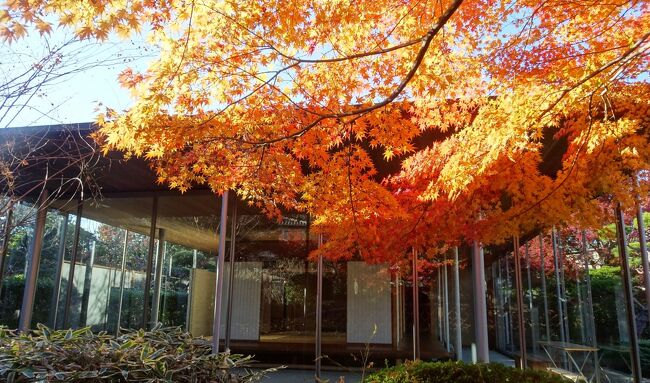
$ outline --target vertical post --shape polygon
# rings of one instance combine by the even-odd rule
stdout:
[[[627,307],[627,318],[629,335],[632,375],[634,383],[640,383],[642,380],[641,368],[634,308],[634,301],[629,265],[626,236],[623,215],[620,204],[618,202],[615,210],[617,234],[619,253],[625,298],[625,302]]]
[[[94,266],[94,260],[96,248],[96,243],[93,239],[90,255],[86,261],[84,280],[84,286],[82,298],[82,303],[81,307],[80,320],[83,326],[87,326],[88,308],[90,301],[90,297],[92,278],[92,270]]]
[[[586,237],[586,233],[583,229],[582,234],[582,252],[584,268],[586,289],[586,301],[587,311],[586,315],[589,319],[587,321],[588,325],[586,334],[588,343],[595,347],[597,344],[595,334],[595,328],[593,308],[593,301],[591,285],[587,243]]]
[[[534,323],[536,323],[533,318],[533,310],[534,306],[533,304],[532,285],[532,281],[530,263],[529,244],[527,241],[525,244],[525,256],[527,275],[527,281],[528,293],[527,291],[529,310],[529,317],[531,334],[532,346],[534,352],[538,351],[537,350],[537,333],[534,327]]]
[[[150,297],[152,277],[152,272],[154,256],[155,242],[157,220],[158,200],[158,196],[154,195],[153,199],[150,231],[146,266],[145,271],[144,301],[143,304],[143,314],[141,320],[141,328],[144,329],[148,328],[150,312],[150,303],[151,297]]]
[[[0,298],[3,285],[4,272],[5,268],[11,231],[11,225],[13,214],[13,207],[10,207],[7,212],[6,217],[4,228],[2,248],[0,252]]]
[[[562,311],[563,315],[563,319],[565,338],[567,342],[571,339],[570,333],[569,320],[568,302],[566,286],[565,281],[565,256],[561,242],[560,234],[556,232],[556,241],[557,245],[558,257],[560,268],[560,274],[561,290],[562,300],[561,300],[563,309]]]
[[[584,265],[586,292],[586,301],[587,311],[585,315],[587,319],[586,323],[588,324],[587,333],[587,341],[592,347],[597,348],[597,340],[595,334],[595,322],[593,308],[593,301],[589,265],[586,233],[584,229],[582,232],[582,253]],[[596,371],[596,382],[600,382],[599,360],[597,354],[593,353],[594,364]]]
[[[400,348],[399,347],[401,339],[401,309],[402,301],[401,303],[400,284],[400,275],[399,268],[395,274],[395,293],[396,319],[395,317],[396,323],[396,342],[395,340],[396,347]]]
[[[195,271],[197,267],[198,255],[198,251],[195,249],[193,249],[192,262],[192,268],[190,276],[190,282],[188,288],[188,303],[186,309],[186,323],[185,327],[186,331],[190,332],[190,326],[192,306],[192,298],[194,293],[191,281],[193,281],[195,275]]]
[[[551,340],[548,300],[546,282],[545,262],[544,258],[543,237],[541,232],[539,235],[540,248],[541,274],[541,284],[543,300],[544,312],[545,322],[546,342]]]
[[[504,309],[503,288],[503,281],[501,264],[502,259],[498,257],[497,261],[492,263],[493,285],[493,289],[495,292],[495,315],[497,343],[496,348],[503,351],[505,348],[505,341],[503,333],[505,329],[504,319],[505,319]]]
[[[645,228],[643,216],[643,209],[640,202],[637,202],[637,207],[636,211],[637,217],[637,223],[638,233],[639,237],[640,249],[639,249],[641,257],[643,269],[643,277],[645,289],[646,308],[649,312],[649,318],[650,316],[650,266],[648,257],[646,237],[645,232]]]
[[[586,322],[584,312],[584,307],[582,297],[580,278],[577,274],[576,281],[576,294],[578,301],[578,310],[580,318],[580,335],[581,343],[585,345],[586,339],[586,335],[585,326]]]
[[[169,258],[168,271],[167,275],[170,279],[172,277],[173,263],[173,256],[170,256]],[[165,255],[166,253],[166,246],[165,248]]]
[[[80,233],[81,219],[83,211],[83,202],[79,199],[77,207],[75,225],[75,229],[73,239],[71,256],[66,289],[66,297],[64,307],[63,329],[70,327],[70,321],[72,297],[74,286],[74,281],[75,269],[78,255],[79,247]]]
[[[151,313],[151,321],[150,326],[153,327],[159,322],[160,312],[160,303],[162,282],[163,264],[165,250],[164,252],[165,230],[160,228],[158,231],[158,244],[156,258],[156,265],[154,279],[154,288]]]
[[[454,247],[454,278],[455,310],[455,326],[456,330],[455,339],[456,356],[456,360],[462,361],[462,337],[461,316],[460,287],[459,264],[459,256],[458,247]]]
[[[513,340],[515,336],[513,332],[514,332],[512,325],[512,307],[510,303],[510,297],[512,290],[512,282],[510,282],[510,262],[508,261],[508,257],[507,253],[502,262],[506,265],[506,287],[505,291],[506,315],[505,319],[506,323],[506,344],[510,344],[510,348],[513,349],[514,347],[514,342]]]
[[[43,190],[38,201],[37,212],[33,235],[30,245],[28,256],[29,262],[28,266],[22,303],[19,321],[19,331],[26,332],[30,329],[33,311],[33,307],[37,280],[40,263],[40,259],[48,204],[48,190]]]
[[[477,361],[484,363],[489,363],[489,353],[487,319],[486,294],[484,262],[484,256],[482,247],[477,240],[473,242],[473,269],[475,290],[474,303],[477,353]]]
[[[226,351],[230,350],[231,331],[232,323],[232,312],[234,288],[235,264],[236,237],[237,207],[237,199],[235,195],[231,217],[230,249],[230,254],[229,263],[230,267],[229,269],[227,305],[225,339],[225,349]]]
[[[442,343],[446,343],[445,337],[444,321],[443,307],[444,309],[442,289],[443,291],[442,276],[441,267],[436,268],[437,276],[436,281],[437,285],[436,292],[437,295],[436,300],[437,310],[438,338]]]
[[[322,254],[319,253],[318,257],[317,270],[316,303],[316,313],[315,344],[315,382],[321,382],[321,358],[322,352],[321,348],[322,314],[322,291],[323,269],[323,259]],[[318,234],[318,248],[322,247],[323,241],[322,234]]]
[[[169,281],[171,281],[172,276],[173,260],[173,256],[170,254],[169,259],[167,277],[166,282],[164,286],[167,287]],[[161,298],[161,304],[162,308],[158,311],[164,313],[166,310],[169,297],[166,290],[162,290],[161,296],[164,293],[164,299]],[[163,247],[163,260],[167,253],[166,251],[167,247],[167,243],[163,240],[164,241],[160,241]],[[159,322],[163,322],[161,319]],[[161,278],[162,280],[162,275]]]
[[[54,286],[51,299],[51,306],[49,315],[50,317],[49,324],[51,328],[57,328],[58,311],[60,294],[62,267],[64,262],[65,250],[65,242],[67,230],[68,219],[68,215],[67,213],[63,215],[62,220],[59,226],[59,244],[57,254],[56,270],[54,280]]]
[[[560,338],[561,342],[567,342],[565,331],[562,298],[560,274],[560,266],[558,260],[557,248],[556,237],[555,229],[553,227],[552,232],[552,245],[554,264],[554,270],[556,282],[556,288],[557,300],[560,334]]]
[[[527,352],[525,324],[524,315],[523,292],[523,287],[521,271],[521,258],[519,252],[520,242],[517,234],[513,239],[514,248],[513,250],[515,274],[515,282],[517,306],[518,329],[520,356],[520,369],[527,369]]]
[[[121,264],[120,281],[120,289],[119,296],[117,317],[116,330],[116,336],[118,336],[120,332],[121,323],[121,319],[123,304],[124,289],[126,266],[126,258],[127,254],[128,244],[129,231],[125,229],[125,234],[123,248]]]
[[[443,269],[443,288],[444,300],[443,298],[444,306],[444,313],[445,333],[445,337],[446,351],[450,352],[451,348],[450,339],[450,331],[449,308],[449,298],[448,279],[447,270],[448,272],[446,253],[445,254],[445,263]]]
[[[227,223],[228,217],[227,213],[228,207],[228,190],[223,192],[221,200],[221,212],[219,230],[218,257],[217,264],[217,271],[215,283],[214,314],[213,322],[212,345],[212,353],[216,355],[219,351],[220,328],[221,320],[221,308],[223,287],[225,256],[225,246],[227,231]]]
[[[419,289],[418,282],[417,259],[417,252],[414,247],[412,250],[412,282],[413,286],[412,290],[413,300],[413,354],[414,360],[420,360],[420,334],[419,311]]]

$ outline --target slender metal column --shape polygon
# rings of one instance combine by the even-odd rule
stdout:
[[[583,229],[582,234],[582,254],[584,266],[586,290],[586,300],[587,312],[584,314],[587,318],[586,323],[588,324],[587,331],[587,344],[590,344],[592,347],[597,348],[597,340],[595,334],[595,323],[593,307],[593,301],[591,283],[589,269],[589,262],[587,248],[586,232]],[[599,362],[597,353],[593,353],[594,366],[596,367],[596,382],[600,383],[600,372],[598,366]]]
[[[582,296],[581,287],[580,277],[578,275],[576,281],[576,294],[578,301],[578,313],[579,311],[581,325],[580,326],[580,334],[581,344],[585,344],[586,340],[586,336],[585,325],[586,322],[584,312],[584,308]]]
[[[436,269],[437,274],[436,283],[437,283],[436,290],[437,319],[438,329],[438,339],[444,344],[446,343],[445,336],[444,324],[444,320],[443,307],[444,309],[442,290],[443,290],[442,277],[441,266]]]
[[[396,315],[396,343],[398,349],[400,344],[401,338],[401,312],[401,308],[402,302],[401,304],[400,283],[400,274],[399,267],[395,275],[395,301],[396,311],[395,309]]]
[[[225,255],[225,246],[227,231],[227,221],[228,217],[227,213],[228,207],[228,197],[229,193],[227,189],[222,195],[221,202],[221,212],[219,230],[219,237],[217,267],[217,271],[215,283],[215,293],[213,325],[212,342],[212,353],[215,354],[219,352],[220,325],[221,323],[221,308],[223,287]]]
[[[556,232],[556,239],[558,255],[558,259],[560,267],[560,284],[561,288],[562,304],[563,322],[564,328],[565,338],[567,342],[571,340],[569,321],[568,301],[565,280],[565,256],[561,240],[560,234]]]
[[[459,262],[458,247],[454,247],[454,278],[455,312],[455,327],[456,331],[455,338],[456,360],[462,361],[462,336],[461,313],[460,290]]]
[[[493,289],[495,292],[495,313],[496,325],[497,345],[497,349],[505,350],[506,339],[505,316],[503,289],[504,291],[501,262],[502,264],[502,258],[498,258],[497,261],[492,264],[493,284]]]
[[[552,229],[552,245],[554,264],[554,270],[556,281],[556,288],[557,300],[560,334],[560,339],[562,342],[566,342],[566,338],[564,322],[564,317],[562,299],[560,273],[558,259],[556,238],[555,229]]]
[[[171,280],[173,267],[173,256],[169,255],[169,259],[167,277],[170,281]],[[169,295],[165,290],[164,294],[164,298],[161,303],[162,307],[162,312],[164,313],[166,311],[167,307],[167,303],[169,299]],[[164,240],[160,242],[163,243],[163,260],[167,253],[166,251],[167,247],[167,243]],[[162,320],[159,321],[162,322]]]
[[[165,239],[165,229],[158,229],[158,245],[156,257],[156,265],[154,279],[154,288],[151,315],[151,327],[155,326],[160,320],[160,309],[163,266],[165,251],[164,243]]]
[[[316,303],[315,349],[315,382],[321,382],[321,366],[322,362],[321,358],[322,354],[321,346],[322,338],[322,291],[323,269],[323,258],[320,253],[318,257],[317,270]],[[320,248],[323,243],[323,239],[322,234],[319,234],[318,239],[318,247]]]
[[[445,263],[443,269],[443,288],[444,300],[443,298],[444,306],[444,315],[445,333],[445,337],[446,351],[449,352],[451,351],[450,332],[449,307],[448,275],[447,274],[448,269],[446,261],[446,253],[445,255]]]
[[[80,317],[80,321],[82,324],[82,326],[86,326],[87,322],[88,311],[88,307],[90,303],[90,294],[92,279],[92,270],[94,266],[94,261],[96,249],[96,241],[93,240],[90,255],[86,261],[84,280],[84,287],[83,291]]]
[[[197,267],[198,255],[198,251],[195,249],[193,249],[192,264],[192,268],[190,276],[190,282],[188,288],[188,303],[186,309],[186,318],[185,327],[186,331],[190,332],[190,326],[192,306],[192,299],[194,292],[191,281],[192,281],[195,275],[195,271]]]
[[[234,288],[235,266],[236,235],[237,209],[237,199],[235,195],[231,217],[230,251],[229,266],[230,264],[229,275],[227,305],[225,337],[225,350],[230,350],[231,331],[232,321],[232,312]]]
[[[116,336],[119,335],[121,326],[121,318],[123,305],[124,285],[125,281],[126,263],[127,250],[128,248],[129,231],[125,229],[125,234],[123,248],[121,264],[120,283],[120,289],[118,307],[116,329]]]
[[[513,239],[514,249],[513,254],[514,258],[515,278],[515,282],[517,306],[518,332],[519,338],[520,360],[520,369],[527,369],[527,356],[526,333],[525,328],[526,326],[524,316],[523,291],[523,287],[521,271],[521,258],[519,252],[519,237],[515,236]]]
[[[582,234],[582,251],[584,271],[585,275],[586,293],[586,301],[587,311],[586,315],[589,319],[587,321],[588,325],[587,334],[587,339],[590,344],[595,347],[597,344],[595,334],[595,326],[593,308],[593,301],[591,283],[590,275],[590,271],[587,247],[586,233],[583,229]]]
[[[79,248],[80,232],[81,221],[83,210],[83,203],[80,199],[77,206],[75,225],[75,229],[73,239],[71,256],[66,289],[66,297],[64,307],[63,328],[70,328],[70,321],[72,297],[74,286],[75,269],[77,261]]]
[[[543,300],[544,312],[545,322],[546,342],[551,340],[548,300],[546,281],[545,262],[544,258],[543,237],[541,232],[539,236],[540,247],[541,275],[541,284]]]
[[[52,328],[56,328],[60,295],[62,267],[64,263],[67,227],[68,221],[68,213],[64,214],[59,226],[59,244],[57,254],[56,270],[54,280],[54,286],[51,299],[51,304],[49,316],[49,326]]]
[[[646,308],[650,317],[650,266],[648,257],[647,246],[645,231],[645,226],[643,216],[643,209],[640,203],[637,201],[637,207],[636,211],[637,217],[637,224],[639,239],[640,247],[639,251],[641,256],[643,269],[643,275],[645,290]]]
[[[30,331],[36,287],[41,255],[47,210],[48,191],[44,189],[38,201],[36,220],[32,238],[28,255],[29,262],[26,275],[25,286],[19,320],[19,331],[24,332]]]
[[[473,262],[472,267],[474,276],[475,296],[474,306],[476,334],[477,360],[483,363],[489,363],[489,352],[487,320],[486,292],[483,249],[477,240],[473,242]]]
[[[412,252],[412,282],[413,286],[412,290],[413,298],[413,354],[414,360],[420,360],[420,334],[419,311],[419,287],[418,282],[417,259],[417,252],[413,247]]]
[[[11,232],[11,225],[13,214],[13,207],[10,207],[7,212],[6,217],[4,228],[2,248],[0,252],[0,298],[3,285],[4,272],[6,263],[6,259],[8,251],[8,246],[10,238]]]
[[[615,210],[617,234],[619,253],[625,298],[625,302],[627,307],[627,316],[632,373],[633,381],[639,383],[642,381],[642,376],[635,316],[634,301],[630,272],[626,237],[623,214],[621,208],[620,203],[618,203]]]
[[[512,326],[512,307],[510,299],[511,294],[512,290],[512,283],[510,280],[510,263],[508,260],[508,256],[506,255],[503,260],[506,267],[506,289],[505,293],[506,315],[505,319],[506,321],[506,343],[509,344],[511,349],[514,349],[514,340],[515,336],[513,327]]]
[[[151,222],[147,257],[147,261],[145,269],[145,282],[144,291],[143,314],[141,320],[141,328],[144,329],[148,328],[150,314],[151,296],[150,298],[152,279],[152,274],[154,255],[156,230],[157,223],[158,197],[156,194],[153,198]]]
[[[529,242],[525,242],[525,256],[527,275],[527,283],[528,291],[527,291],[530,327],[533,352],[537,352],[537,333],[534,328],[533,311],[534,308],[532,290],[532,280],[530,264]]]

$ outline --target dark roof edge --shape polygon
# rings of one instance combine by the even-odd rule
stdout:
[[[85,131],[94,131],[98,129],[98,126],[93,122],[84,122],[80,123],[69,123],[63,124],[41,125],[14,127],[9,127],[0,129],[0,135],[6,134],[10,135],[15,134],[32,134],[39,131],[50,132],[54,133],[67,131],[71,130],[75,130],[80,132]]]

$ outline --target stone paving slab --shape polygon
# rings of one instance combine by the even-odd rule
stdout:
[[[307,369],[283,369],[270,374],[260,381],[262,383],[315,383],[314,371]],[[321,378],[329,383],[360,383],[361,379],[361,372],[339,371],[322,371]],[[494,351],[490,351],[490,361],[510,366],[514,366],[514,360]],[[467,362],[471,362],[471,350],[468,348],[463,350],[463,359]]]
[[[313,383],[315,382],[313,370],[284,369],[276,372],[271,373],[261,380],[261,383]],[[329,383],[359,383],[361,379],[361,372],[333,371],[323,371],[321,375],[323,382],[327,381]]]

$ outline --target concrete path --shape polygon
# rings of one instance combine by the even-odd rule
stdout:
[[[502,354],[496,351],[490,350],[489,355],[490,362],[502,364],[507,366],[514,367],[515,363],[513,359]],[[472,361],[471,348],[463,348],[463,361],[467,363],[471,363]]]
[[[263,379],[260,383],[315,383],[314,370],[284,369],[270,374]],[[323,382],[334,383],[360,383],[361,379],[361,372],[337,371],[323,371],[321,375]],[[514,360],[495,351],[490,351],[490,361],[503,364],[509,366],[514,366]],[[463,360],[468,363],[471,362],[471,350],[468,348],[463,350]]]
[[[313,370],[284,369],[270,374],[260,381],[262,383],[313,383],[315,382]],[[323,371],[321,375],[322,382],[335,383],[359,383],[361,379],[361,372],[331,371]]]

